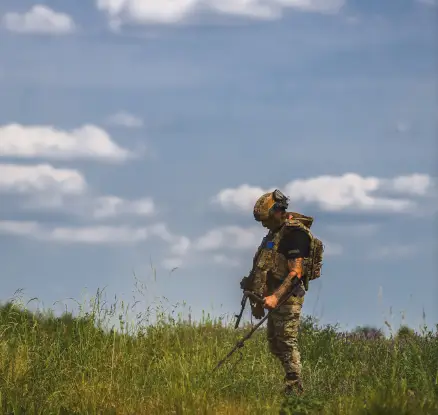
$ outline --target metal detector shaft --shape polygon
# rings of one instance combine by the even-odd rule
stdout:
[[[294,294],[294,290],[292,289],[277,306],[273,309],[269,310],[267,314],[241,339],[237,343],[231,351],[221,360],[217,364],[213,371],[219,368],[235,351],[244,346],[244,342],[249,339],[256,330],[264,323],[271,313],[278,309],[280,307]]]

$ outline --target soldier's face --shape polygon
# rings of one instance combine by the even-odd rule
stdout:
[[[274,230],[280,226],[282,222],[283,213],[280,211],[276,211],[266,220],[262,222],[262,226],[270,230]]]

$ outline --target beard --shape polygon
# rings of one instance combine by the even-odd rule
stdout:
[[[282,217],[277,218],[273,217],[270,217],[270,218],[262,222],[262,225],[266,228],[272,231],[274,231],[278,229],[282,224],[284,220]]]

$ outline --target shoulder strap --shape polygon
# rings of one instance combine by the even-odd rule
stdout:
[[[310,229],[313,223],[314,219],[313,217],[304,215],[297,212],[287,212],[288,217],[292,217],[292,219],[293,219],[300,222],[305,225],[308,229]]]
[[[312,241],[313,240],[313,236],[309,228],[306,226],[299,220],[293,217],[288,217],[285,222],[285,224],[282,231],[284,232],[284,230],[289,229],[296,229],[304,231],[309,237]]]

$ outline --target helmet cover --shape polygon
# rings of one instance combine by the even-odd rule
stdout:
[[[263,222],[268,220],[275,211],[285,211],[288,206],[288,199],[283,193],[276,189],[275,191],[266,193],[261,196],[256,202],[254,206],[253,213],[255,220],[259,222]]]

